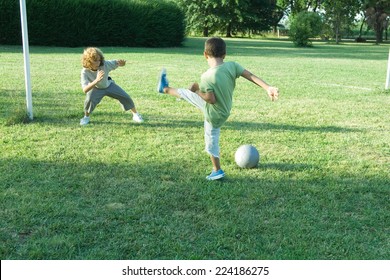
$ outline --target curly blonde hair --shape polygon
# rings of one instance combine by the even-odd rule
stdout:
[[[91,69],[92,67],[91,63],[99,59],[101,60],[100,66],[102,66],[104,63],[104,57],[103,53],[99,48],[93,47],[89,47],[85,49],[84,50],[82,57],[82,61],[81,61],[84,68]]]

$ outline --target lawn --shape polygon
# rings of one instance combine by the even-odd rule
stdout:
[[[232,113],[221,134],[221,164],[228,177],[221,181],[209,182],[204,179],[211,172],[211,164],[204,150],[202,116],[195,108],[183,101],[156,93],[156,80],[161,67],[166,67],[170,84],[176,87],[187,87],[192,81],[197,81],[208,66],[202,54],[204,38],[189,38],[181,48],[153,49],[102,47],[106,59],[126,58],[127,65],[110,73],[112,78],[130,94],[145,120],[143,124],[133,123],[129,114],[123,112],[116,101],[106,98],[91,116],[91,125],[80,127],[84,97],[80,86],[81,48],[30,47],[34,120],[26,124],[21,122],[25,108],[22,46],[0,46],[0,258],[5,259],[301,259],[390,259],[390,93],[384,90],[389,45],[344,43],[339,45],[315,42],[313,48],[295,48],[290,41],[263,39],[227,39],[228,54],[226,60],[233,60],[280,89],[280,100],[271,103],[263,90],[241,78],[237,82]],[[240,169],[234,162],[234,152],[241,144],[253,144],[260,151],[261,159],[257,169]]]

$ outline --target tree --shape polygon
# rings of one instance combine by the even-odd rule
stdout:
[[[243,21],[243,11],[247,9],[247,4],[248,6],[247,0],[221,0],[219,9],[216,12],[218,16],[220,22],[221,28],[226,30],[226,37],[232,37],[232,33],[235,28],[237,29]]]
[[[302,11],[292,18],[290,29],[290,37],[295,45],[301,47],[307,47],[313,45],[309,38],[313,38],[321,34],[323,24],[321,18],[318,14],[314,12],[310,12]]]
[[[275,21],[278,21],[280,17],[280,12],[276,12],[276,0],[175,0],[185,12],[187,21],[187,31],[202,31],[204,37],[216,31],[224,32],[227,38],[238,32],[256,32],[269,30],[272,25],[276,25]]]
[[[244,27],[254,33],[258,31],[262,31],[267,30],[271,27],[275,32],[278,24],[284,15],[284,9],[277,5],[277,1],[275,0],[271,1],[267,0],[266,1],[262,0],[252,0],[249,8],[246,12],[245,18],[246,18]]]
[[[276,9],[276,0],[220,0],[220,2],[217,6],[215,13],[217,16],[219,23],[219,30],[225,30],[226,37],[232,37],[232,35],[239,32],[244,33],[251,32],[255,33],[270,29],[274,25],[276,25],[275,21],[279,21],[280,14],[275,13]]]
[[[230,36],[232,31],[234,32],[251,33],[256,33],[271,29],[271,27],[276,26],[280,19],[282,18],[283,14],[276,5],[276,0],[224,0],[225,7],[229,10],[224,14],[228,16],[227,36]],[[232,2],[236,2],[235,6]],[[221,17],[226,19],[226,16]]]
[[[323,15],[325,22],[330,28],[337,44],[339,43],[341,37],[341,33],[343,29],[348,29],[353,25],[356,16],[361,9],[362,2],[355,0],[329,0],[327,1],[323,1],[322,7],[324,11]]]
[[[376,37],[376,44],[383,42],[383,34],[388,25],[390,13],[390,1],[386,0],[365,0],[365,4],[364,4],[366,20],[368,25],[375,31]]]
[[[305,11],[309,11],[316,12],[321,6],[322,2],[325,0],[277,0],[277,5],[283,9],[286,13],[286,15],[289,15],[294,16],[301,12]]]
[[[176,0],[180,7],[184,10],[186,18],[187,26],[187,32],[195,31],[196,32],[202,32],[203,36],[208,37],[209,33],[214,31],[216,31],[212,29],[217,21],[217,17],[213,14],[216,8],[219,0]]]

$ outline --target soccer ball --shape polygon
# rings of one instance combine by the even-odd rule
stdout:
[[[258,151],[254,146],[247,144],[248,145],[243,145],[238,148],[235,154],[235,161],[238,166],[242,168],[252,168],[257,166],[259,162],[260,158],[259,152]]]

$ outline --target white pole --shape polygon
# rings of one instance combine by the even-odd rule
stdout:
[[[26,93],[27,113],[28,115],[31,120],[33,119],[32,100],[31,86],[30,69],[29,48],[28,31],[27,24],[27,20],[26,5],[25,0],[20,0],[20,7],[21,21],[22,31],[23,47],[24,61],[25,83]]]
[[[389,89],[390,83],[390,48],[389,50],[389,57],[388,61],[387,76],[385,89],[387,89],[385,90]]]

